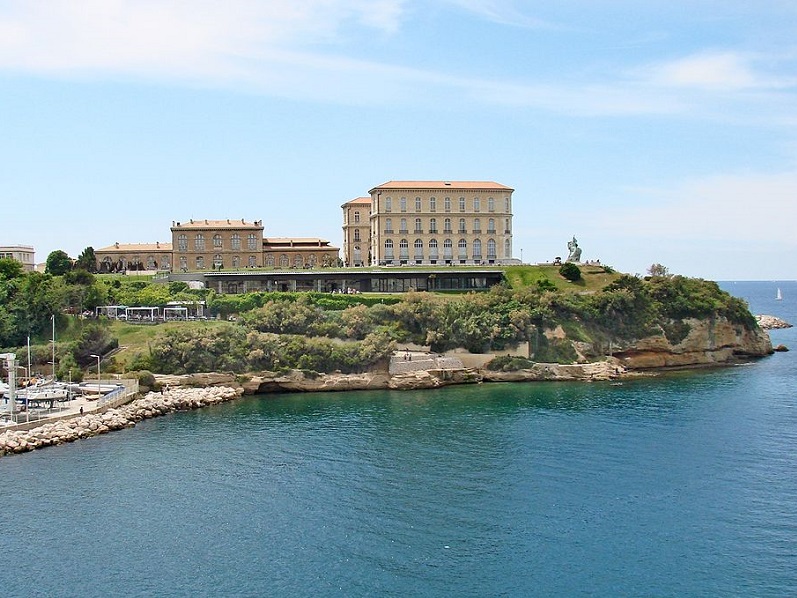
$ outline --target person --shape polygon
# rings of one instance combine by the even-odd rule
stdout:
[[[80,406],[79,412],[81,416],[82,415],[84,411],[83,406]]]

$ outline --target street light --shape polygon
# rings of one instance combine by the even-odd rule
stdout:
[[[101,372],[100,368],[101,356],[96,354],[91,354],[90,356],[97,359],[97,380],[98,398],[98,402],[101,395],[100,388],[100,372]]]

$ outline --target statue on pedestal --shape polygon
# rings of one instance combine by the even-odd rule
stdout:
[[[567,243],[569,254],[566,262],[575,262],[580,263],[580,260],[582,251],[579,247],[575,236],[573,236],[572,240]]]

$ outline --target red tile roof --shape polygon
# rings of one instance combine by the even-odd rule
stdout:
[[[515,191],[512,188],[492,181],[389,181],[374,188],[369,191],[369,194],[379,190],[392,190],[396,189],[417,190],[435,190],[439,189],[464,190],[505,191]]]

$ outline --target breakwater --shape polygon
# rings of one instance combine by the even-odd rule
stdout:
[[[241,396],[243,390],[226,387],[209,387],[205,388],[178,388],[150,393],[125,405],[99,413],[90,413],[45,424],[29,430],[8,430],[0,434],[0,456],[27,452],[48,446],[66,443],[134,426],[140,421],[174,412],[196,409],[231,400]]]

